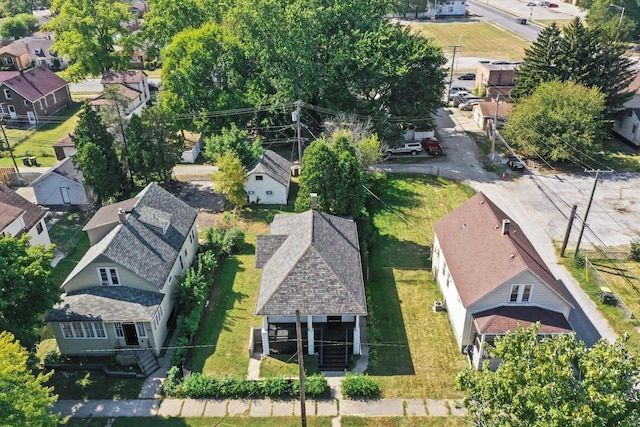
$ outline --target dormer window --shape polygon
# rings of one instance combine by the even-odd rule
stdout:
[[[116,268],[110,267],[112,268],[97,268],[100,282],[101,286],[120,286],[120,282],[118,274]]]
[[[529,302],[531,296],[533,285],[512,285],[511,287],[510,302]]]

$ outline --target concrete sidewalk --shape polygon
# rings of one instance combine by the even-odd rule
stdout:
[[[83,401],[64,400],[56,402],[52,409],[53,413],[60,413],[64,417],[97,418],[132,417],[207,417],[240,416],[265,417],[278,416],[300,416],[300,402],[295,400],[242,400],[238,399],[216,400],[176,399],[137,399],[111,401],[105,400]],[[310,416],[320,416],[337,417],[342,415],[359,416],[463,416],[467,413],[464,409],[457,409],[455,400],[407,399],[384,399],[367,401],[359,400],[333,399],[329,400],[306,400],[306,413]]]

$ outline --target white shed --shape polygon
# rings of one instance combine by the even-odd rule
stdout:
[[[58,163],[48,171],[39,177],[30,184],[34,191],[37,203],[44,206],[73,205],[86,205],[90,204],[94,201],[94,197],[89,190],[84,187],[82,173],[75,166],[72,161],[72,157],[67,157]]]
[[[287,204],[288,194],[291,175],[291,162],[273,151],[266,149],[261,158],[255,161],[249,168],[245,189],[248,195],[250,203],[267,204]]]

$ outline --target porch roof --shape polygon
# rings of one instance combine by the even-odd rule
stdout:
[[[478,331],[483,334],[496,335],[502,335],[509,332],[515,332],[519,327],[526,328],[532,324],[538,322],[542,323],[538,334],[565,334],[573,332],[571,327],[562,313],[549,310],[534,306],[510,305],[487,310],[473,314],[473,318]]]

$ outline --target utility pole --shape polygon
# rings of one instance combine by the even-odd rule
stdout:
[[[457,49],[461,47],[460,44],[459,44],[453,46],[449,46],[449,47],[453,48],[453,53],[450,71],[449,86],[448,84],[447,103],[449,99],[449,95],[451,91],[455,61]]]
[[[16,171],[19,177],[21,176],[19,170],[18,166],[16,162],[12,147],[11,148],[10,142],[7,137],[4,126],[4,119],[0,119],[0,127],[2,131],[2,133],[11,157]]]
[[[564,255],[569,238],[572,227],[574,221],[577,208],[577,205],[574,204],[572,208],[564,238],[560,254],[561,257],[564,257]]]
[[[574,255],[574,259],[576,258],[579,251],[581,241],[587,221],[587,219],[591,206],[596,188],[600,172],[601,173],[611,173],[615,170],[606,171],[602,171],[598,169],[599,170],[585,170],[585,172],[590,173],[595,172],[595,178],[590,197],[583,220]]]
[[[297,145],[299,157],[299,163],[300,169],[302,166],[302,148],[301,133],[300,112],[302,101],[300,100],[295,101],[296,109],[292,115],[293,121],[297,122],[296,123],[296,133]]]
[[[297,348],[297,353],[299,368],[300,395],[301,415],[301,423],[302,427],[306,427],[307,423],[305,397],[304,367],[303,358],[303,348],[301,331],[300,312],[299,310],[296,310],[296,326]]]

